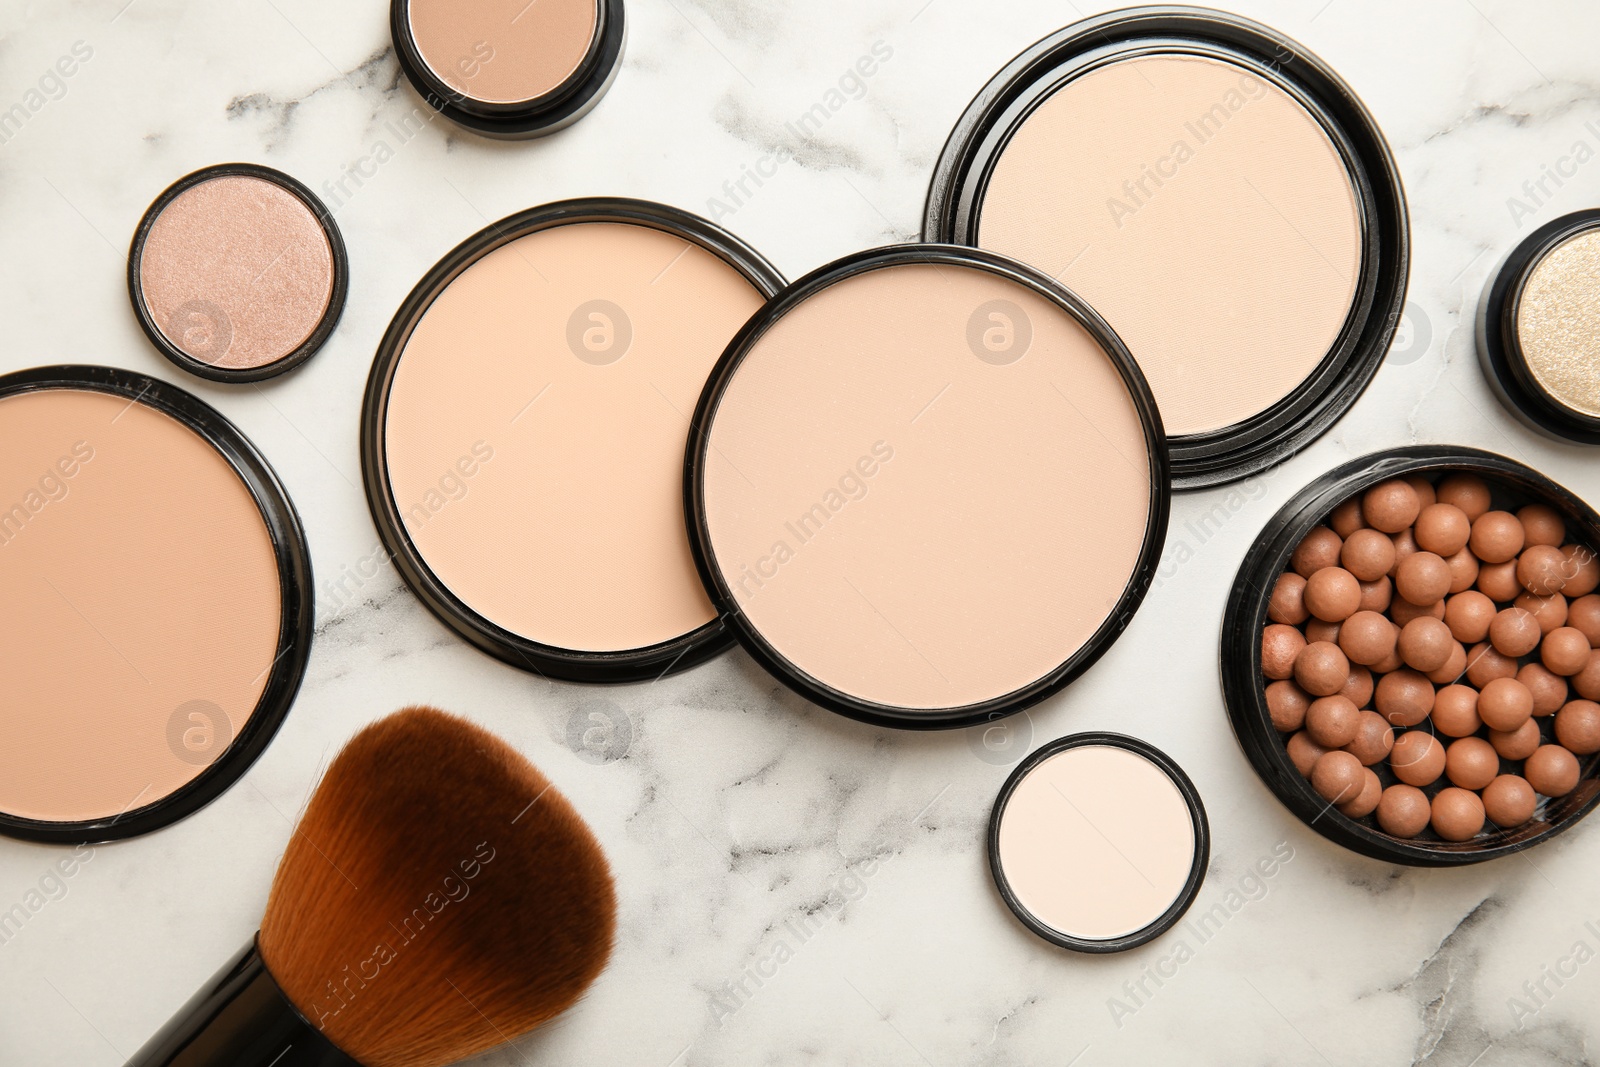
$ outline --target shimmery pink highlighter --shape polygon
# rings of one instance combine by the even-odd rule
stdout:
[[[290,370],[313,355],[329,337],[342,311],[347,287],[347,264],[342,240],[327,208],[304,186],[280,172],[252,165],[228,164],[197,171],[169,187],[143,216],[129,255],[129,294],[143,330],[164,356],[187,371],[213,380],[241,382],[261,380]]]

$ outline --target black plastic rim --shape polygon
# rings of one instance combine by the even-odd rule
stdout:
[[[1180,921],[1198,895],[1209,864],[1210,844],[1209,823],[1197,788],[1177,763],[1157,748],[1138,739],[1114,733],[1082,733],[1054,740],[1032,753],[1011,773],[998,795],[989,820],[987,844],[990,871],[998,891],[1008,908],[1030,931],[1057,946],[1081,952],[1101,954],[1118,952],[1142,946],[1166,933]],[[1037,766],[1057,754],[1078,747],[1112,747],[1129,751],[1151,762],[1173,782],[1188,807],[1194,830],[1194,855],[1190,873],[1177,899],[1155,922],[1130,934],[1108,939],[1084,939],[1065,934],[1045,924],[1021,903],[1007,880],[1000,857],[999,838],[1004,811],[1016,788]]]
[[[577,651],[535,642],[496,625],[455,595],[433,572],[406,532],[389,478],[386,456],[387,405],[393,378],[413,329],[437,296],[461,274],[488,253],[516,239],[553,227],[590,222],[626,223],[661,230],[708,251],[739,271],[763,296],[770,297],[784,285],[784,278],[760,254],[731,234],[699,216],[658,203],[621,198],[587,198],[559,202],[518,213],[486,227],[453,249],[420,281],[400,307],[380,343],[366,387],[362,413],[360,450],[364,484],[370,512],[389,556],[415,594],[443,622],[485,652],[513,666],[539,674],[578,682],[617,683],[653,679],[700,664],[733,643],[720,618],[676,639],[643,648],[610,652]]]
[[[436,75],[423,57],[410,27],[410,0],[391,0],[390,27],[398,63],[413,88],[431,108],[463,127],[481,135],[499,139],[526,139],[553,133],[579,120],[593,108],[609,88],[620,68],[626,34],[624,0],[597,0],[598,14],[596,33],[586,56],[570,77],[554,90],[530,100],[506,104],[479,100],[457,91]]]
[[[792,690],[826,709],[872,725],[908,729],[950,729],[986,723],[1025,710],[1064,688],[1093,665],[1118,638],[1138,609],[1153,580],[1166,535],[1171,499],[1170,465],[1160,415],[1140,370],[1108,324],[1074,294],[1043,274],[1010,258],[976,249],[947,245],[909,244],[866,250],[828,264],[794,282],[770,300],[733,339],[713,373],[693,417],[685,463],[685,507],[695,565],[719,615],[753,659]],[[827,287],[864,272],[907,264],[940,264],[988,271],[1029,289],[1066,311],[1098,342],[1123,379],[1144,428],[1148,449],[1150,484],[1149,519],[1138,562],[1119,601],[1093,636],[1056,669],[1020,690],[973,705],[932,711],[891,706],[863,700],[812,677],[785,657],[747,620],[716,562],[704,500],[704,474],[712,424],[726,390],[744,359],[776,321]]]
[[[113,817],[71,822],[50,822],[21,818],[0,811],[0,833],[32,841],[70,844],[112,841],[134,837],[175,823],[216,799],[247,771],[275,736],[298,692],[308,664],[314,627],[314,600],[310,559],[301,522],[277,475],[248,439],[219,413],[179,387],[124,370],[104,366],[74,365],[41,367],[0,376],[0,398],[49,389],[78,389],[104,393],[144,404],[184,424],[218,451],[253,495],[271,537],[280,579],[281,611],[278,650],[259,702],[227,749],[193,780],[163,798]]]
[[[1563,798],[1546,799],[1532,821],[1512,830],[1496,830],[1461,844],[1429,839],[1399,840],[1340,813],[1319,796],[1289,761],[1284,738],[1272,727],[1261,671],[1261,634],[1276,576],[1286,569],[1295,546],[1343,500],[1381,481],[1406,475],[1464,472],[1481,476],[1506,497],[1551,505],[1567,522],[1569,539],[1600,546],[1600,515],[1585,502],[1541,473],[1501,455],[1465,447],[1421,444],[1359,457],[1319,478],[1290,500],[1268,523],[1243,562],[1229,596],[1221,632],[1220,675],[1229,720],[1241,749],[1265,784],[1292,813],[1325,838],[1365,856],[1409,866],[1448,867],[1482,862],[1523,850],[1573,826],[1600,802],[1600,754],[1583,757],[1581,786]]]
[[[1568,407],[1542,387],[1526,362],[1517,328],[1526,283],[1546,256],[1567,240],[1600,227],[1600,208],[1566,215],[1539,228],[1512,251],[1492,273],[1480,303],[1477,319],[1478,352],[1485,376],[1502,404],[1527,426],[1550,437],[1589,445],[1600,444],[1600,420]]]
[[[1170,439],[1175,489],[1189,491],[1233,482],[1277,464],[1310,445],[1357,401],[1379,371],[1404,312],[1410,261],[1409,218],[1400,174],[1385,138],[1362,102],[1328,65],[1282,34],[1239,16],[1199,7],[1135,7],[1084,20],[1041,40],[1011,61],[973,100],[947,140],[931,183],[924,217],[924,239],[976,246],[982,205],[993,169],[1017,128],[1060,86],[1092,69],[1140,54],[1180,52],[1241,64],[1294,97],[1318,120],[1341,154],[1355,186],[1363,222],[1363,266],[1352,309],[1340,337],[1315,371],[1290,396],[1246,421],[1207,434],[1177,435]]]
[[[162,355],[185,372],[214,381],[228,383],[250,383],[272,378],[298,367],[322,348],[340,321],[347,299],[349,279],[348,257],[345,245],[331,212],[310,189],[288,175],[271,168],[245,163],[228,163],[207,167],[185,176],[164,190],[146,211],[135,232],[128,257],[127,279],[131,304],[143,332]],[[156,220],[176,197],[196,185],[224,176],[245,176],[271,182],[298,198],[318,220],[327,239],[333,259],[332,287],[327,308],[315,328],[301,345],[276,361],[254,368],[228,368],[205,363],[178,349],[165,335],[150,312],[143,295],[140,271],[145,242]]]

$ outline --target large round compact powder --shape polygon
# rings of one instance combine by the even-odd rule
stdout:
[[[703,220],[639,201],[556,205],[497,224],[458,249],[418,287],[386,339],[370,381],[363,456],[374,513],[408,578],[435,612],[480,646],[515,665],[583,680],[621,680],[690,665],[728,643],[694,570],[684,524],[682,470],[690,415],[711,368],[732,336],[780,282],[774,271]]]
[[[1198,891],[1210,849],[1204,814],[1192,785],[1166,756],[1139,742],[1111,735],[1082,735],[1052,743],[1021,764],[1003,789],[990,825],[991,867],[1007,904],[1036,932],[1063,946],[1097,952],[1129,948],[1157,936],[1176,922]]]
[[[130,294],[142,325],[160,350],[184,369],[220,380],[254,380],[286,370],[313,354],[331,332],[342,308],[346,283],[343,245],[326,210],[305,187],[278,172],[239,163],[199,171],[170,187],[148,211],[137,232],[130,258]]]
[[[1521,353],[1534,380],[1557,402],[1590,419],[1600,419],[1600,225],[1572,235],[1545,254],[1528,275],[1518,303],[1517,330]]]
[[[1362,266],[1362,225],[1355,184],[1326,128],[1278,83],[1242,65],[1198,56],[1156,54],[1123,59],[1079,76],[1055,91],[1013,133],[994,165],[979,213],[979,244],[1036,265],[1074,290],[1105,316],[1139,361],[1173,436],[1211,433],[1256,416],[1285,398],[1312,374],[1334,347],[1350,315]]]
[[[1021,709],[1065,684],[1113,640],[1143,594],[1142,576],[1164,537],[1167,492],[1164,443],[1144,384],[1113,336],[1047,280],[999,257],[931,245],[866,252],[819,271],[767,306],[726,357],[702,404],[690,483],[702,568],[723,613],[758,660],[809,698],[842,713],[900,726],[949,726]]]
[[[422,61],[438,79],[464,96],[495,104],[514,104],[537,99],[557,90],[576,73],[594,45],[601,14],[596,0],[408,0],[409,27]]]
[[[140,825],[139,813],[168,804],[224,759],[236,759],[244,738],[262,746],[285,709],[304,668],[310,611],[296,584],[285,584],[275,538],[299,532],[285,501],[272,497],[264,467],[250,471],[254,489],[239,464],[166,404],[197,404],[173,388],[101,367],[39,388],[42,371],[0,378],[0,580],[7,611],[0,613],[0,645],[7,696],[0,714],[0,813],[27,832],[72,824],[92,829],[85,838],[117,836],[117,819]],[[212,411],[185,407],[224,440],[242,442]],[[280,511],[269,520],[257,498],[258,488]],[[303,543],[284,548],[304,566]]]

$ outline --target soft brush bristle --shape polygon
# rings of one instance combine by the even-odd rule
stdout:
[[[455,1062],[515,1038],[569,1008],[601,970],[610,954],[615,924],[615,894],[607,861],[588,827],[568,802],[527,760],[498,738],[469,722],[430,708],[415,707],[372,724],[352,739],[329,767],[280,863],[258,939],[265,963],[291,1001],[342,1050],[368,1067],[430,1067]]]

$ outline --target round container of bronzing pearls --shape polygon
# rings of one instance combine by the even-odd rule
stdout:
[[[1310,484],[1272,519],[1242,566],[1228,602],[1221,642],[1221,673],[1230,721],[1245,754],[1267,785],[1290,810],[1325,837],[1371,857],[1422,867],[1470,864],[1527,848],[1573,825],[1600,801],[1600,561],[1600,516],[1582,500],[1535,470],[1493,453],[1447,446],[1417,446],[1381,453],[1351,462]]]

